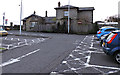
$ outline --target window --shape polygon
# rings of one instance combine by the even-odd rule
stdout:
[[[0,31],[3,31],[3,27],[0,27]]]
[[[31,22],[31,26],[29,27],[33,27],[38,24],[37,23],[37,22]]]
[[[108,30],[104,30],[107,31],[114,31],[116,29],[106,29]]]
[[[68,11],[64,11],[64,16],[68,16],[69,14],[69,12]]]

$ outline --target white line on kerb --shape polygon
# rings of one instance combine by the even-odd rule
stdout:
[[[12,58],[6,62],[5,62],[1,64],[0,63],[0,67],[2,67],[15,63],[21,61],[19,60],[28,56],[37,52],[41,50],[39,49],[36,50],[31,52],[21,56],[14,59],[15,58]]]

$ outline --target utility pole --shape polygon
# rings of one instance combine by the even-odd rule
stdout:
[[[20,36],[21,34],[21,25],[22,13],[22,0],[21,0],[21,4],[20,7],[21,5],[20,10]]]
[[[68,2],[68,33],[69,35],[70,27],[70,0]]]
[[[3,27],[4,25],[5,15],[5,11],[3,14]]]

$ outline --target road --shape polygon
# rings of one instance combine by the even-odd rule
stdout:
[[[27,32],[23,32],[24,35],[27,35],[25,36],[21,36],[9,35],[1,38],[3,39],[2,46],[8,49],[8,50],[3,52],[2,55],[2,62],[0,65],[1,68],[2,66],[2,72],[5,73],[17,73],[23,75],[23,73],[34,74],[32,73],[42,74],[51,73],[46,75],[64,75],[67,73],[68,75],[72,74],[70,75],[76,74],[74,75],[89,74],[94,74],[98,75],[99,74],[104,75],[111,74],[115,74],[115,75],[120,73],[120,65],[115,62],[112,58],[108,56],[102,51],[102,47],[100,47],[99,43],[100,42],[95,39],[95,35],[83,35],[65,34],[47,33]],[[13,34],[19,34],[19,32],[15,31],[11,31],[8,33]],[[40,37],[43,36],[45,37]]]
[[[112,58],[113,57],[108,56],[103,52],[102,47],[100,47],[99,41],[95,40],[95,36],[93,35],[92,37],[91,35],[89,36],[89,35],[87,36],[77,45],[75,49],[73,49],[73,51],[62,61],[60,65],[57,65],[59,66],[55,68],[51,73],[51,75],[55,75],[53,74],[60,75],[58,74],[63,75],[65,74],[70,75],[68,74],[73,75],[83,75],[81,74],[85,75],[83,74],[87,75],[85,74],[100,75],[104,75],[113,74],[111,75],[116,74],[114,75],[118,74],[118,75],[120,74],[119,70],[120,72],[120,65],[115,62]]]
[[[42,39],[37,37],[18,36],[12,35],[8,35],[7,37],[3,37],[3,44],[6,44],[10,46],[12,43],[12,45],[8,50],[3,52],[2,57],[2,64],[0,65],[2,68],[2,72],[5,73],[48,73],[52,71],[70,52],[74,49],[78,42],[84,39],[85,35],[80,35],[82,36],[77,35],[59,34],[50,34],[48,38],[42,38],[45,40],[37,42]],[[45,37],[47,35],[46,33]],[[8,42],[9,40],[9,44]],[[23,43],[20,43],[21,42]]]

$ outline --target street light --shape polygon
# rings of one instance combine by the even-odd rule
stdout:
[[[4,25],[5,15],[5,11],[3,14],[3,27]]]
[[[70,18],[69,20],[70,16],[70,0],[68,2],[68,35],[70,30],[69,28],[70,24]]]
[[[21,25],[22,13],[22,0],[21,0],[21,4],[20,13],[20,36],[21,34]]]

